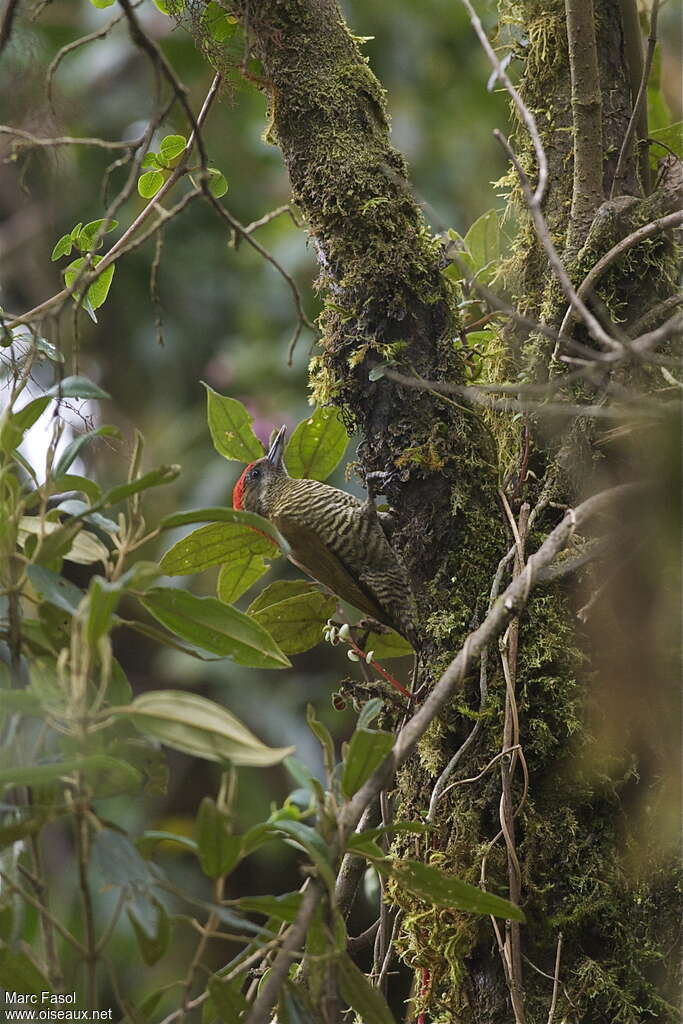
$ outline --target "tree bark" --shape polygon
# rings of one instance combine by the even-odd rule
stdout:
[[[405,388],[382,377],[377,365],[387,361],[432,380],[464,381],[454,290],[443,274],[443,251],[427,230],[408,186],[405,163],[390,143],[384,95],[333,0],[263,0],[240,6],[255,54],[260,58],[270,107],[269,137],[282,149],[295,200],[304,212],[319,259],[323,292],[321,355],[311,362],[311,383],[318,402],[334,402],[362,433],[361,460],[364,471],[394,472],[386,491],[399,516],[394,541],[406,560],[421,612],[427,676],[435,679],[487,608],[492,581],[511,542],[511,520],[528,523],[531,550],[559,516],[548,501],[575,499],[565,462],[580,459],[585,486],[594,473],[590,437],[549,435],[541,421],[515,427],[494,418],[492,432],[475,410],[430,392]],[[556,995],[556,1019],[629,1024],[648,1015],[673,1020],[675,1011],[656,992],[656,966],[673,936],[672,871],[666,866],[641,889],[623,868],[624,837],[629,827],[620,789],[596,731],[587,725],[586,704],[595,678],[566,588],[560,583],[534,597],[502,649],[484,656],[481,675],[467,680],[462,704],[447,709],[396,781],[396,818],[426,820],[436,780],[460,750],[450,781],[471,778],[518,733],[528,774],[528,795],[518,754],[507,754],[499,767],[476,785],[452,788],[436,803],[435,831],[417,845],[418,856],[503,895],[520,892],[528,921],[520,932],[500,930],[515,977],[510,981],[490,921],[424,905],[400,891],[389,892],[404,914],[396,948],[421,980],[420,1004],[439,1020],[492,1024],[548,1020],[559,933],[562,937],[561,982]],[[523,7],[527,45],[520,90],[536,117],[549,162],[550,180],[544,211],[551,235],[565,243],[577,284],[602,253],[651,213],[658,197],[632,204],[598,206],[611,181],[630,110],[629,69],[624,65],[620,8],[614,0],[595,0],[595,34],[588,54],[581,53],[575,24],[587,27],[581,0],[569,0],[569,38],[563,0]],[[524,212],[510,273],[517,306],[531,316],[557,326],[566,305]],[[518,333],[509,337],[514,371],[547,380],[552,345],[538,336]],[[636,294],[660,298],[671,294],[672,244],[664,237]],[[507,460],[533,468],[524,492],[502,505],[497,466]],[[630,271],[618,266],[608,283],[615,316],[636,316]],[[573,171],[573,134],[587,119],[596,131],[598,175],[585,162]],[[519,128],[516,144],[524,167],[533,163],[532,146]],[[636,167],[632,159],[625,180],[636,187]]]

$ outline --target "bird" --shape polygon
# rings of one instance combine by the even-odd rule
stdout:
[[[268,454],[245,467],[233,490],[233,507],[260,515],[272,523],[289,544],[288,557],[293,563],[336,595],[378,622],[397,631],[417,650],[418,642],[415,602],[404,563],[388,539],[389,517],[378,511],[371,493],[364,502],[346,492],[317,480],[290,478],[284,459],[286,428],[284,424],[273,439]]]

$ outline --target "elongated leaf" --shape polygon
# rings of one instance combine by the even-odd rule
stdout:
[[[307,592],[270,605],[254,613],[250,608],[248,614],[268,631],[285,655],[307,651],[321,641],[326,622],[334,612],[336,605],[336,597],[325,594],[317,588],[313,588]]]
[[[97,437],[113,437],[120,438],[121,434],[117,427],[106,425],[95,430],[89,431],[79,436],[65,448],[58,461],[53,474],[57,477],[62,476],[67,473],[69,468],[84,447]]]
[[[289,549],[288,544],[271,523],[259,515],[241,510],[224,507],[213,507],[204,509],[173,513],[163,518],[160,523],[160,530],[168,529],[200,522],[212,522],[231,523],[247,526],[268,537],[286,553]]]
[[[236,523],[212,523],[194,531],[177,542],[163,557],[160,564],[161,571],[169,576],[184,575],[199,572],[213,565],[220,565],[243,559],[243,556],[271,554],[278,551],[272,540],[248,526]]]
[[[51,488],[51,492],[56,494],[69,491],[76,491],[85,494],[93,504],[99,501],[101,494],[101,490],[98,485],[84,477],[77,475],[67,474],[56,478],[52,481]]]
[[[102,828],[97,830],[92,846],[92,858],[104,882],[110,886],[127,886],[133,884],[142,889],[149,887],[153,881],[149,866],[130,839],[125,835],[113,829]]]
[[[122,588],[120,583],[110,583],[101,577],[97,576],[90,581],[88,593],[88,613],[86,629],[87,640],[91,648],[95,648],[99,639],[110,629],[113,615],[121,595]]]
[[[150,613],[174,634],[206,651],[229,658],[239,664],[253,667],[274,668],[290,667],[291,663],[266,630],[251,618],[236,609],[213,598],[200,598],[186,592],[169,588],[156,588],[147,592],[140,600]]]
[[[264,560],[262,555],[246,553],[222,566],[219,573],[217,584],[217,598],[225,603],[230,604],[236,601],[259,579],[267,572],[270,567]]]
[[[284,834],[296,845],[303,848],[317,868],[323,880],[333,892],[335,882],[330,849],[317,831],[301,822],[290,820],[280,820],[271,826],[273,830]]]
[[[227,459],[249,463],[264,456],[263,446],[254,433],[252,427],[252,417],[242,403],[235,399],[220,395],[208,385],[204,384],[207,394],[207,407],[208,423],[213,443],[217,451]]]
[[[212,798],[206,796],[201,802],[196,821],[196,833],[200,863],[203,871],[210,878],[215,879],[231,870],[240,858],[241,848],[241,837],[229,834],[225,817],[218,809]]]
[[[119,485],[106,492],[103,501],[108,505],[113,505],[133,495],[145,490],[172,482],[179,475],[181,466],[175,464],[167,466],[161,466],[128,483]]]
[[[364,704],[358,718],[356,729],[367,729],[380,712],[383,706],[383,701],[379,698],[373,698]]]
[[[341,994],[346,1001],[356,1012],[364,1024],[395,1024],[394,1018],[380,990],[371,985],[365,974],[356,966],[347,953],[342,953],[337,962],[337,975]]]
[[[112,520],[104,516],[97,512],[90,511],[90,506],[79,499],[67,499],[60,502],[57,507],[59,511],[73,517],[81,517],[85,523],[89,523],[110,534],[119,534],[119,526]]]
[[[73,776],[77,772],[81,774],[96,788],[105,789],[110,793],[139,790],[141,779],[139,773],[127,763],[103,754],[97,754],[79,758],[73,758],[41,765],[25,766],[17,765],[0,769],[0,786],[11,785],[38,785],[55,779]]]
[[[127,913],[135,934],[143,961],[148,966],[152,966],[158,962],[167,951],[171,936],[171,928],[168,914],[164,906],[155,898],[147,898],[143,897],[153,910],[151,921],[142,916],[138,910],[140,899],[127,908]]]
[[[243,910],[262,914],[269,918],[275,918],[280,921],[293,922],[300,908],[303,896],[300,892],[291,892],[278,896],[267,896],[244,897],[239,900],[239,907]]]
[[[109,399],[111,396],[97,385],[87,378],[82,376],[71,376],[59,381],[48,390],[46,394],[54,398],[72,398]]]
[[[345,453],[349,438],[337,410],[333,408],[323,407],[316,409],[310,418],[301,422],[294,431],[286,448],[285,461],[290,475],[294,477],[313,479],[324,481],[336,467]]]
[[[27,570],[28,577],[35,591],[43,599],[72,615],[76,613],[77,609],[86,594],[72,583],[52,570],[43,566],[35,565],[30,565]]]
[[[351,738],[345,760],[342,776],[342,788],[344,795],[350,798],[372,774],[389,753],[393,745],[394,739],[392,733],[362,729],[357,729]]]
[[[50,395],[44,395],[35,399],[30,402],[20,410],[12,415],[11,420],[12,425],[18,428],[23,433],[29,429],[37,420],[47,407],[51,400]]]
[[[490,282],[496,272],[501,253],[499,218],[499,213],[495,208],[483,214],[472,224],[467,233],[464,240],[469,252],[469,260],[467,256],[460,257],[468,264],[471,271],[482,283]]]
[[[39,558],[42,563],[49,562],[56,557],[61,556],[68,560],[78,564],[91,564],[98,561],[106,561],[109,554],[108,549],[93,535],[83,530],[80,522],[61,524],[47,520],[41,523],[40,518],[24,516],[20,521],[18,533],[20,542],[24,544],[29,535],[43,535]]]
[[[319,587],[313,583],[301,579],[297,580],[278,580],[264,588],[249,606],[248,612],[253,615],[271,606],[286,600],[316,591],[320,593]]]
[[[278,763],[291,753],[294,748],[268,748],[249,731],[236,717],[216,703],[194,694],[175,690],[169,691],[154,691],[137,697],[130,705],[112,709],[112,714],[129,717],[142,732],[160,739],[168,746],[211,761],[228,762],[238,765],[266,766]]]
[[[451,907],[477,914],[491,915],[507,919],[525,922],[525,916],[519,907],[509,901],[455,878],[449,876],[435,867],[411,860],[397,860],[390,866],[389,873],[400,885],[428,903],[439,906]]]

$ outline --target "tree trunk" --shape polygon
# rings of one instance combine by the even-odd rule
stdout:
[[[475,405],[391,382],[380,364],[394,362],[404,373],[458,384],[466,380],[454,287],[444,275],[444,249],[428,232],[409,188],[404,160],[390,145],[384,96],[333,0],[265,0],[242,7],[270,103],[270,137],[282,150],[295,200],[304,212],[318,253],[325,303],[320,354],[311,363],[311,384],[318,403],[333,402],[362,434],[362,470],[393,472],[386,492],[399,517],[394,541],[407,563],[421,612],[425,678],[434,681],[485,613],[501,559],[517,540],[509,572],[520,572],[525,548],[533,551],[560,515],[551,502],[571,502],[601,476],[626,476],[624,448],[612,462],[579,419],[569,432],[551,428],[541,416],[511,423],[510,413],[482,415]],[[396,781],[396,819],[432,820],[436,828],[416,846],[420,858],[522,903],[527,926],[498,924],[450,910],[432,909],[398,890],[389,896],[404,913],[396,947],[417,976],[416,1005],[440,1021],[506,1022],[547,1021],[561,933],[556,1020],[601,1022],[675,1019],[661,961],[674,944],[673,872],[663,855],[647,873],[648,843],[640,843],[636,870],[628,856],[644,818],[627,814],[637,778],[636,753],[648,757],[650,736],[627,757],[604,739],[610,706],[587,713],[592,690],[610,702],[621,698],[599,682],[605,659],[587,659],[596,635],[576,628],[576,609],[563,582],[534,593],[520,622],[513,623],[498,651],[490,650],[478,675],[465,680],[461,701],[436,722]],[[615,198],[608,202],[619,152],[633,107],[633,74],[623,54],[635,51],[617,0],[551,0],[522,5],[524,46],[521,94],[536,118],[549,165],[549,186],[542,206],[550,236],[564,255],[574,286],[617,240],[672,207],[670,192],[642,196],[636,148],[626,154]],[[609,270],[601,300],[622,327],[673,292],[672,238],[662,235]],[[523,223],[505,273],[518,310],[557,329],[568,306],[514,183],[510,195]],[[508,356],[499,379],[545,381],[553,371],[555,342],[515,325],[507,330]],[[475,777],[492,758],[511,747],[476,784],[459,785],[434,798],[434,786],[450,761],[452,771],[442,785]],[[514,141],[523,167],[533,176],[534,149],[520,124]],[[623,387],[645,373],[637,367],[619,371]],[[594,345],[582,323],[572,333],[583,346]],[[580,396],[595,394],[601,383],[581,383]],[[502,3],[502,18],[520,17],[520,10]],[[650,775],[656,775],[662,757],[653,758]],[[515,468],[505,481],[500,466]]]

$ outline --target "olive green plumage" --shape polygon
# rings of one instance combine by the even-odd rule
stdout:
[[[285,427],[277,436],[267,456],[246,468],[235,490],[234,504],[259,514],[273,523],[291,547],[289,559],[338,596],[376,620],[395,629],[415,646],[417,642],[414,600],[403,563],[387,539],[383,519],[369,499],[363,502],[348,493],[315,480],[290,478],[284,465],[283,456]]]

